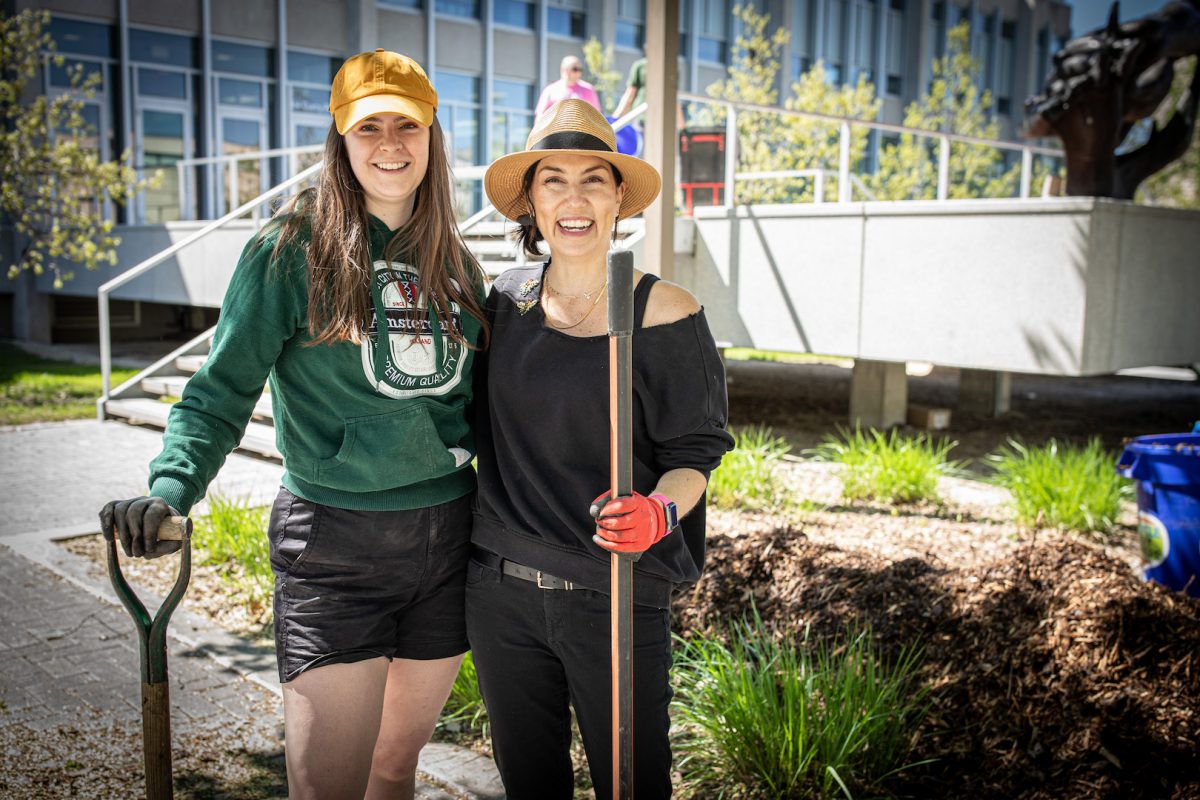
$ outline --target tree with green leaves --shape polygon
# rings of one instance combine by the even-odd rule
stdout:
[[[614,66],[614,51],[612,43],[605,47],[594,37],[587,41],[583,47],[584,59],[589,79],[599,95],[603,112],[609,115],[613,114],[622,94],[623,86],[623,76]]]
[[[738,112],[738,172],[790,171],[815,169],[835,171],[839,163],[839,124],[774,113],[745,111]],[[782,27],[769,31],[770,17],[745,4],[734,8],[742,29],[735,41],[727,78],[706,88],[713,98],[774,106],[778,94],[776,88],[782,52],[791,34]],[[874,120],[880,107],[872,84],[861,78],[855,86],[832,87],[820,62],[793,84],[792,95],[785,103],[786,109],[868,120]],[[736,197],[738,203],[800,202],[812,199],[815,182],[812,178],[773,178],[738,181]],[[692,125],[723,125],[726,117],[723,108],[705,106],[692,115]],[[865,158],[868,132],[860,128],[851,132],[851,170]],[[826,181],[826,196],[837,196],[836,178]]]
[[[999,138],[999,123],[990,113],[992,100],[990,91],[979,89],[982,63],[971,55],[969,24],[964,21],[949,31],[947,52],[932,63],[933,78],[929,92],[907,107],[903,124],[908,127],[992,139]],[[868,180],[878,200],[935,199],[937,187],[939,143],[936,138],[902,134],[899,143],[888,144],[881,148],[878,171]],[[1015,197],[1020,173],[1020,165],[1005,169],[1003,152],[991,146],[951,142],[949,161],[949,198]]]
[[[85,100],[94,96],[100,75],[84,76],[79,68],[70,69],[73,91],[48,98],[36,91],[36,80],[44,62],[62,68],[64,61],[46,30],[50,14],[26,10],[14,16],[0,15],[0,193],[0,211],[18,236],[17,250],[5,265],[10,280],[25,272],[53,274],[56,289],[72,277],[76,265],[95,270],[101,264],[115,264],[119,238],[113,234],[113,222],[102,215],[108,201],[123,203],[152,182],[138,179],[126,152],[119,161],[102,161],[97,143],[99,134],[84,117]]]
[[[1200,124],[1194,128],[1192,143],[1184,155],[1145,181],[1139,189],[1138,199],[1144,202],[1182,208],[1200,208]],[[1200,68],[1200,58],[1192,57],[1177,64],[1175,78],[1169,95],[1160,105],[1153,118],[1156,125],[1163,126],[1178,106],[1180,97],[1190,86],[1195,70]]]

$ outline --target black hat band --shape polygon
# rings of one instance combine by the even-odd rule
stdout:
[[[614,149],[598,137],[584,132],[566,131],[547,135],[529,148],[531,150],[593,150],[613,153]]]

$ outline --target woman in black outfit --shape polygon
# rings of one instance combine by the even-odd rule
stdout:
[[[725,429],[727,406],[723,368],[701,307],[689,291],[648,274],[636,273],[633,384],[634,497],[609,501],[608,354],[606,313],[606,258],[617,218],[640,213],[658,195],[661,179],[646,161],[617,153],[612,128],[593,107],[568,98],[538,118],[525,150],[494,161],[484,180],[489,198],[501,213],[520,224],[519,241],[530,256],[540,256],[536,243],[545,240],[552,258],[546,263],[509,270],[496,280],[485,307],[492,330],[491,347],[476,372],[479,491],[472,538],[475,553],[468,572],[467,625],[481,690],[489,712],[495,756],[509,799],[572,797],[570,707],[574,707],[598,799],[611,796],[611,751],[609,551],[642,552],[634,577],[635,783],[639,800],[671,796],[671,754],[668,740],[671,650],[669,609],[672,592],[698,581],[703,564],[705,519],[703,499],[708,476],[734,441]]]

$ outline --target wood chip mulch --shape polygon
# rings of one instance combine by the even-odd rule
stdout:
[[[706,575],[691,594],[676,603],[676,625],[684,633],[717,627],[748,612],[752,601],[765,621],[777,629],[831,636],[849,624],[868,622],[884,653],[894,655],[905,643],[920,642],[925,650],[921,678],[934,692],[934,704],[923,726],[911,761],[935,760],[904,774],[893,787],[899,796],[995,798],[1200,798],[1200,603],[1138,579],[1126,561],[1079,537],[1046,531],[994,552],[994,559],[954,565],[923,557],[889,558],[808,536],[805,521],[752,528],[736,536],[711,536]]]

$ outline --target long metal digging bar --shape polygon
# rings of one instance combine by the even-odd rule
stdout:
[[[612,497],[631,496],[633,492],[632,427],[633,261],[632,252],[624,250],[609,252],[607,264],[608,287],[611,493]],[[614,800],[632,800],[634,795],[633,661],[633,564],[641,554],[611,553],[610,564],[612,735],[612,779]]]
[[[147,800],[169,800],[173,797],[169,689],[167,664],[166,635],[169,618],[185,593],[190,577],[191,564],[190,543],[192,523],[187,517],[168,517],[160,526],[157,538],[182,542],[178,579],[152,619],[120,569],[116,541],[111,532],[106,534],[108,573],[117,596],[133,618],[139,636],[144,759]]]

